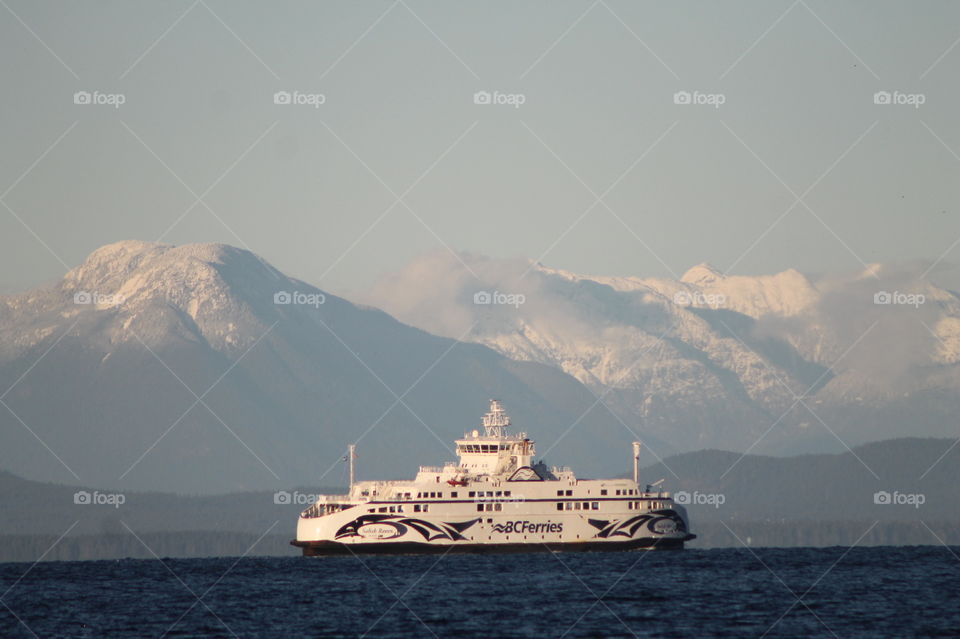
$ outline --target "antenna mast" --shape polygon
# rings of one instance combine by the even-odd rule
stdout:
[[[633,479],[635,483],[639,483],[639,461],[640,451],[642,446],[642,442],[636,441],[632,443],[633,451]]]
[[[349,477],[349,488],[351,492],[355,482],[355,452],[356,444],[348,444],[348,455]]]

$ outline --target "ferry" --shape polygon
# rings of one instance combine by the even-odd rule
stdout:
[[[534,461],[535,443],[524,432],[508,433],[511,422],[500,401],[491,399],[489,410],[482,418],[483,432],[474,429],[455,442],[458,460],[439,467],[421,466],[413,481],[354,481],[354,445],[348,451],[350,486],[348,495],[321,495],[300,514],[294,546],[300,547],[305,556],[378,553],[517,552],[578,550],[679,549],[692,538],[686,510],[660,488],[662,480],[641,490],[638,480],[641,443],[633,442],[633,479],[578,479],[570,468],[547,467],[542,461]]]

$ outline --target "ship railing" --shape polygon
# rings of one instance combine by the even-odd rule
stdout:
[[[319,503],[342,502],[349,501],[352,499],[350,495],[346,494],[342,495],[317,495],[314,503]]]
[[[303,518],[317,518],[354,507],[356,504],[344,503],[337,503],[316,501],[300,513]]]

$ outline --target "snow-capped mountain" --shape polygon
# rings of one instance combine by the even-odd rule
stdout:
[[[952,414],[960,405],[960,302],[956,294],[937,287],[911,271],[879,266],[848,276],[811,278],[795,270],[765,276],[726,276],[706,263],[695,266],[678,279],[584,276],[525,261],[437,253],[416,260],[398,274],[384,279],[364,298],[404,321],[439,335],[462,335],[476,322],[465,338],[483,344],[513,359],[553,365],[591,387],[619,417],[682,451],[709,447],[766,452],[842,449],[843,445],[902,435],[945,436],[957,432]]]
[[[590,409],[595,397],[580,383],[555,368],[532,362],[515,362],[483,346],[431,335],[403,324],[376,309],[360,307],[282,274],[252,253],[228,246],[208,244],[175,246],[129,241],[104,246],[53,285],[0,300],[0,468],[31,478],[107,487],[194,493],[310,484],[343,485],[345,466],[340,461],[348,443],[359,440],[360,477],[408,476],[418,464],[440,463],[451,458],[452,440],[476,425],[491,396],[503,398],[517,425],[539,438],[542,452],[556,443],[547,461],[578,463],[599,473],[612,454],[628,462],[630,433],[607,412]]]

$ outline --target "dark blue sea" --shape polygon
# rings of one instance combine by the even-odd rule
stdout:
[[[685,550],[681,552],[644,552],[299,558],[233,558],[137,560],[0,564],[0,637],[439,637],[536,637],[942,637],[960,634],[960,550],[941,547],[826,548]]]

